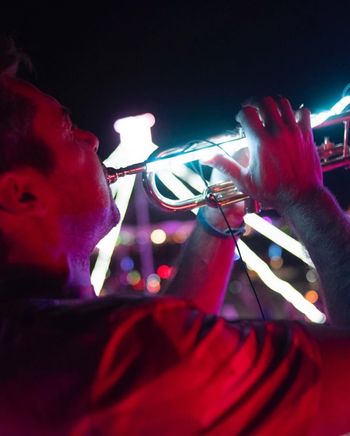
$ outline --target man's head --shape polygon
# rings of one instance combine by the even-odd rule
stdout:
[[[81,130],[73,125],[67,112],[55,99],[43,93],[33,86],[15,77],[18,58],[12,43],[5,44],[2,40],[0,44],[0,226],[7,250],[14,263],[28,254],[28,262],[35,261],[36,256],[62,256],[62,252],[75,259],[87,258],[100,238],[104,236],[118,220],[118,213],[111,196],[102,167],[97,157],[98,140],[92,133]]]
[[[15,79],[17,68],[23,57],[21,53],[17,52],[12,40],[7,38],[0,38],[0,151],[1,155],[0,164],[0,174],[17,167],[25,164],[44,172],[49,173],[53,167],[53,157],[48,147],[36,138],[33,138],[31,134],[31,126],[35,112],[35,108],[30,99],[13,92],[7,85],[10,78]]]

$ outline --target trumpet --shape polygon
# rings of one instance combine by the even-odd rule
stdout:
[[[165,211],[184,211],[204,206],[221,207],[238,202],[245,201],[250,204],[250,209],[259,210],[259,205],[245,193],[239,191],[233,181],[226,181],[206,186],[202,193],[190,197],[186,199],[174,199],[166,197],[160,192],[156,179],[157,173],[162,170],[170,170],[176,164],[185,164],[210,158],[221,152],[227,153],[231,158],[238,151],[249,146],[241,128],[236,131],[203,141],[197,141],[190,144],[171,148],[164,150],[157,150],[145,161],[122,168],[115,169],[110,167],[106,169],[108,184],[116,182],[121,177],[142,173],[143,184],[146,192],[153,203]],[[333,143],[327,135],[321,144],[316,146],[323,173],[339,168],[350,168],[349,134],[350,118],[350,111],[335,113],[333,110],[311,117],[312,130],[316,130],[335,125],[343,125],[342,141],[338,143]],[[347,98],[347,106],[350,102],[350,97],[343,97],[341,101]]]

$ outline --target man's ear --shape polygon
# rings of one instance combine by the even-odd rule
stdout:
[[[45,180],[43,176],[34,169],[20,169],[18,170],[10,171],[0,175],[0,210],[4,211],[11,214],[27,214],[39,216],[45,215],[47,208],[45,191]]]

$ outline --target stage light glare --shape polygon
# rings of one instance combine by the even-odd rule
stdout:
[[[246,263],[249,269],[254,269],[261,279],[269,288],[283,296],[288,301],[298,310],[311,320],[313,322],[323,324],[326,320],[325,314],[320,311],[304,297],[300,292],[287,282],[279,278],[269,269],[268,265],[253,252],[241,239],[237,242],[241,252],[242,258]]]

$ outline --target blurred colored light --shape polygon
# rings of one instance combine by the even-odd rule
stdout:
[[[280,258],[282,254],[282,248],[278,245],[274,243],[271,243],[269,246],[268,251],[268,255],[270,259],[275,258]]]
[[[141,276],[139,272],[136,270],[132,270],[134,271],[130,271],[127,275],[127,279],[128,283],[132,285],[136,285],[141,280]]]
[[[145,284],[143,279],[139,280],[136,284],[132,285],[134,290],[137,291],[144,291],[145,287]]]
[[[305,295],[305,299],[309,301],[309,302],[313,304],[318,301],[319,297],[318,293],[314,290],[308,290]]]
[[[160,277],[156,274],[150,274],[147,279],[146,286],[148,292],[153,293],[158,293],[160,290]]]
[[[224,304],[222,308],[221,313],[222,317],[226,319],[227,320],[231,321],[239,318],[239,315],[235,307],[231,304]]]
[[[172,269],[170,266],[166,265],[160,265],[157,270],[157,273],[161,279],[167,279],[171,276],[172,270]]]
[[[263,216],[262,218],[267,222],[270,224],[272,224],[272,219],[271,218],[267,216]]]
[[[120,233],[120,241],[122,245],[131,245],[134,241],[134,236],[131,232],[125,231],[124,231]]]
[[[181,230],[177,231],[176,231],[173,236],[173,241],[180,244],[186,241],[188,234],[185,232]]]
[[[134,267],[134,261],[128,256],[124,256],[120,261],[120,266],[123,271],[131,271]]]
[[[273,257],[272,259],[271,257],[270,264],[271,268],[276,269],[280,269],[283,265],[283,258],[281,257]]]
[[[158,293],[160,290],[160,283],[158,282],[152,281],[147,284],[147,289],[149,293]]]
[[[310,258],[303,245],[298,241],[286,234],[275,226],[269,223],[265,220],[256,214],[247,213],[244,217],[245,223],[250,225],[254,229],[258,232],[272,241],[276,244],[288,251],[299,258],[311,267],[315,267],[314,266]]]
[[[161,229],[156,229],[152,231],[150,237],[151,241],[155,244],[161,244],[165,242],[166,238],[166,233]]]
[[[317,272],[316,274],[315,270],[309,270],[308,272],[307,270],[306,276],[306,280],[307,278],[308,282],[313,283],[317,281]]]

